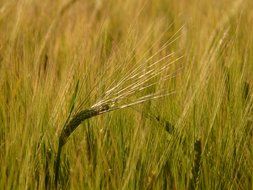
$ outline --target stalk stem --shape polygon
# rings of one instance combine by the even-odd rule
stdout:
[[[59,177],[60,161],[62,149],[63,147],[66,143],[69,137],[81,123],[87,119],[89,119],[102,113],[109,110],[110,106],[106,104],[101,106],[81,111],[75,115],[73,117],[63,128],[60,135],[59,140],[57,154],[55,162],[55,186],[57,190],[58,181]]]

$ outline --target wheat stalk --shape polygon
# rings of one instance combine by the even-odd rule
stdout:
[[[55,184],[57,188],[60,163],[61,152],[63,147],[66,143],[69,137],[82,122],[95,116],[105,113],[129,107],[146,102],[152,100],[162,98],[174,94],[175,90],[169,91],[165,88],[161,88],[155,92],[143,95],[144,90],[150,89],[163,82],[171,79],[175,77],[179,73],[182,68],[181,67],[177,69],[173,72],[169,72],[170,67],[180,60],[183,56],[176,58],[172,60],[174,53],[169,54],[164,56],[158,60],[150,64],[149,65],[147,61],[139,65],[139,66],[128,72],[113,86],[108,87],[105,92],[103,96],[94,104],[88,109],[83,110],[77,113],[68,121],[67,121],[62,130],[59,138],[57,155],[55,163]],[[150,61],[150,57],[148,60]]]

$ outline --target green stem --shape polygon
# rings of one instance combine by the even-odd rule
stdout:
[[[102,106],[95,108],[85,110],[81,111],[75,115],[73,117],[68,123],[62,130],[61,134],[59,138],[58,148],[57,155],[55,163],[55,185],[56,189],[57,189],[59,173],[60,165],[60,161],[62,149],[65,144],[66,144],[67,140],[69,137],[82,122],[93,117],[105,112],[109,110],[109,105],[102,105]]]

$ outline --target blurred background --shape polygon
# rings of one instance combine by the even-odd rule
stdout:
[[[252,189],[253,150],[252,145],[252,118],[253,26],[253,1],[246,0],[108,0],[0,0],[0,189],[53,189],[54,163],[59,134],[69,115],[91,106],[103,97],[106,89],[121,79],[123,75],[148,59],[151,63],[159,60],[170,53],[174,53],[172,57],[163,61],[168,63],[180,57],[183,57],[170,67],[172,72],[182,67],[176,78],[158,84],[153,90],[159,89],[159,85],[176,91],[175,95],[102,115],[87,121],[73,134],[64,148],[60,172],[60,189]]]

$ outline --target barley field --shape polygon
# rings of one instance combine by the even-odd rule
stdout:
[[[40,0],[0,0],[0,190],[69,189],[97,189],[120,190],[136,189],[140,190],[163,189],[185,190],[189,189],[218,190],[224,189],[235,190],[253,190],[253,98],[252,94],[253,76],[253,0],[247,0]]]

